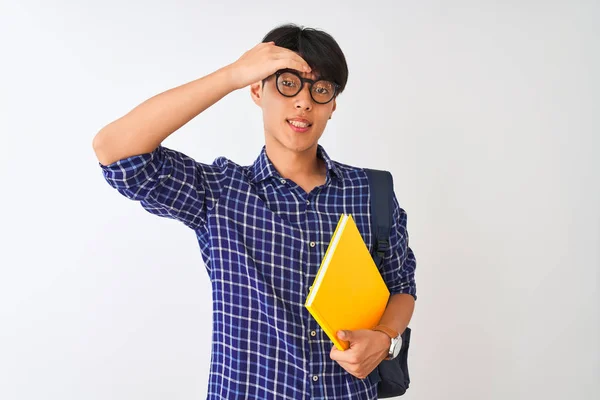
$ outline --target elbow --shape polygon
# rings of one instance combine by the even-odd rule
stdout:
[[[106,133],[104,130],[100,130],[94,137],[92,141],[92,147],[99,163],[105,166],[117,161],[110,153],[106,141]]]
[[[102,132],[98,132],[93,138],[92,143],[92,147],[97,156],[100,146],[100,133]]]
[[[94,137],[92,141],[92,147],[97,158],[100,163],[104,165],[108,165],[105,162],[102,149],[103,149],[102,142],[102,131],[99,131]]]
[[[125,158],[153,151],[160,143],[156,145],[153,144],[149,145],[142,140],[135,140],[139,135],[132,134],[125,129],[125,130],[120,127],[116,127],[109,124],[98,132],[94,137],[92,141],[92,146],[99,163],[105,166],[109,165]]]

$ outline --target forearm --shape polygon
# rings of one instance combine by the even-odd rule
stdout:
[[[101,129],[94,138],[93,146],[100,164],[106,165],[127,157],[150,152],[157,148],[163,140],[229,93],[237,88],[231,78],[231,70],[228,66],[204,77],[166,91],[151,98],[142,103],[125,115]]]
[[[386,309],[378,325],[384,325],[395,330],[400,333],[404,332],[410,321],[414,311],[415,303],[414,296],[407,294],[397,294],[390,296]]]

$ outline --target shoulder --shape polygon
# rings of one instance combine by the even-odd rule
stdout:
[[[336,172],[340,174],[344,181],[352,185],[368,185],[368,180],[365,168],[358,166],[331,160],[335,168]]]

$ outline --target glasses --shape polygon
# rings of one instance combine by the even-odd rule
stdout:
[[[301,91],[304,86],[304,82],[310,84],[310,94],[314,102],[321,104],[325,104],[334,99],[340,87],[340,85],[330,81],[322,79],[316,81],[309,79],[303,78],[296,72],[288,70],[280,70],[275,73],[276,79],[276,85],[279,93],[286,97],[294,97]]]

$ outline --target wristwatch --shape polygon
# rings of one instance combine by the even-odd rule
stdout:
[[[383,325],[379,325],[371,330],[383,332],[391,338],[391,342],[388,354],[387,360],[393,359],[397,357],[400,351],[402,343],[402,339],[399,333],[393,329]]]

